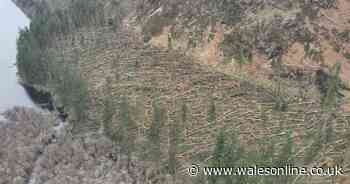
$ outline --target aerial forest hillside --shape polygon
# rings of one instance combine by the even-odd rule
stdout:
[[[56,109],[64,112],[71,127],[69,140],[92,139],[108,141],[108,148],[103,148],[104,154],[109,151],[112,162],[117,162],[121,154],[129,177],[124,183],[155,183],[266,184],[349,184],[350,176],[207,176],[200,174],[195,177],[189,176],[187,169],[193,164],[204,166],[229,167],[247,166],[282,167],[289,165],[307,167],[332,167],[338,165],[348,172],[350,167],[350,0],[120,0],[12,0],[31,20],[30,26],[21,30],[17,43],[17,65],[21,83],[52,95]],[[43,183],[50,181],[50,169]],[[52,168],[63,166],[57,162]],[[102,183],[115,182],[111,179]]]

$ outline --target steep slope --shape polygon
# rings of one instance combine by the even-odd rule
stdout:
[[[173,1],[159,1],[159,3],[150,3],[143,6],[138,16],[141,20],[140,25],[144,35],[153,44],[164,47],[168,47],[168,34],[171,35],[174,47],[185,51],[196,58],[202,63],[216,66],[227,72],[226,68],[238,68],[237,63],[241,52],[253,61],[250,65],[250,74],[255,75],[261,73],[259,67],[264,63],[270,63],[273,59],[281,60],[282,64],[290,70],[316,70],[331,66],[338,61],[342,62],[343,67],[341,77],[344,81],[348,81],[345,70],[349,60],[346,56],[349,51],[347,41],[339,39],[339,35],[347,35],[346,31],[350,27],[345,17],[338,19],[340,23],[332,22],[332,19],[338,20],[327,15],[331,13],[333,17],[343,15],[349,8],[348,1],[281,1],[277,2],[271,1],[256,1],[252,2],[238,1],[228,1],[222,4],[214,2],[198,1],[192,1],[180,4]],[[236,9],[237,15],[230,15],[230,8]],[[271,74],[271,70],[266,70],[265,75]],[[290,55],[297,57],[289,59]],[[295,50],[299,46],[299,52]],[[337,44],[341,48],[336,48]]]
[[[338,81],[337,69],[331,70],[338,59],[341,63],[340,76],[343,88],[347,88],[347,74],[349,45],[348,36],[349,22],[344,18],[337,18],[333,25],[325,22],[348,12],[348,1],[343,0],[333,1],[326,0],[316,1],[210,1],[206,0],[176,1],[104,1],[93,2],[87,6],[78,3],[55,11],[46,12],[44,19],[34,17],[30,29],[25,31],[19,44],[30,43],[23,51],[36,51],[41,54],[33,55],[34,60],[26,60],[25,55],[18,60],[21,77],[28,83],[54,93],[57,107],[64,107],[74,128],[74,135],[95,132],[104,133],[117,144],[125,146],[121,136],[133,140],[132,145],[137,145],[136,149],[128,150],[134,157],[143,158],[152,142],[148,140],[153,130],[155,120],[160,119],[163,125],[159,129],[159,145],[162,149],[155,162],[145,160],[153,183],[164,183],[171,154],[172,125],[182,125],[180,148],[175,153],[177,182],[193,183],[197,178],[183,177],[191,161],[210,165],[218,131],[223,130],[229,135],[236,132],[242,145],[248,150],[256,150],[264,139],[277,146],[275,155],[279,155],[290,135],[295,146],[290,156],[297,158],[294,164],[312,166],[330,166],[338,164],[349,167],[348,153],[349,115],[346,110],[347,98],[339,98],[343,92],[333,81]],[[323,183],[333,178],[297,177],[287,182],[305,183],[310,180],[314,183]],[[133,122],[137,125],[129,129],[125,135],[117,130],[123,130],[125,122]],[[40,82],[34,80],[40,73],[44,76]],[[161,117],[157,117],[157,102],[161,110]],[[37,72],[34,76],[30,75],[29,68]],[[126,97],[128,106],[121,105]],[[320,147],[315,147],[319,140],[323,142]],[[27,5],[16,3],[25,10]],[[124,114],[132,114],[123,120]],[[346,179],[337,176],[338,181]],[[38,65],[30,65],[38,61]],[[160,166],[155,163],[160,160]]]

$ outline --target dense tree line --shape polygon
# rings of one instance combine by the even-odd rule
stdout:
[[[31,22],[28,28],[21,29],[17,43],[17,63],[20,75],[24,81],[29,84],[34,84],[45,85],[48,81],[48,62],[49,56],[47,50],[50,46],[52,39],[57,36],[61,35],[65,35],[71,32],[73,32],[83,27],[96,26],[103,26],[105,22],[104,12],[102,4],[94,0],[79,0],[77,1],[73,1],[68,8],[63,10],[59,9],[49,13],[47,6],[46,8],[44,3],[38,14],[32,18]]]
[[[87,113],[89,97],[88,92],[88,88],[86,83],[81,77],[78,69],[74,67],[70,67],[62,65],[56,64],[52,64],[54,65],[50,65],[50,84],[55,92],[59,98],[59,101],[64,108],[74,113],[76,122],[83,123],[87,121]]]
[[[105,16],[102,4],[94,0],[78,0],[73,2],[65,9],[58,9],[53,12],[48,12],[49,9],[44,2],[38,9],[38,13],[32,19],[29,27],[20,30],[19,37],[17,41],[17,62],[18,72],[23,82],[29,85],[39,85],[53,89],[59,98],[62,105],[69,111],[74,111],[75,119],[79,122],[84,122],[87,118],[85,113],[88,101],[88,96],[87,87],[85,83],[81,78],[79,73],[76,67],[65,65],[68,63],[60,62],[64,58],[55,57],[49,52],[53,39],[68,34],[84,27],[99,26],[104,26],[105,22]]]
[[[48,73],[47,63],[44,59],[46,54],[40,49],[39,42],[31,32],[28,28],[26,28],[20,31],[20,35],[17,41],[17,66],[19,74],[23,81],[28,84],[32,84],[45,85],[47,81],[48,76],[47,71]]]

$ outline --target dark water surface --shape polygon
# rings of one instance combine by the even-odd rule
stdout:
[[[19,28],[23,28],[29,24],[29,19],[9,0],[0,0],[0,112],[6,109],[10,108],[14,106],[20,106],[35,107],[32,101],[22,86],[18,84],[18,80],[16,74],[16,67],[14,66],[16,59],[16,40],[18,36]]]

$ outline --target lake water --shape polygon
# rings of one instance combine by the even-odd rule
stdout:
[[[24,27],[28,25],[29,21],[27,17],[9,0],[0,0],[0,112],[6,109],[10,108],[14,106],[21,106],[34,107],[34,105],[26,92],[22,86],[18,84],[17,80],[15,63],[16,59],[16,40],[18,36],[19,29]]]

